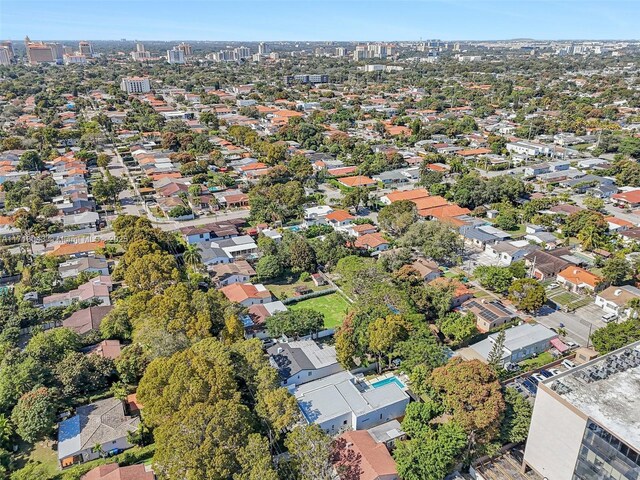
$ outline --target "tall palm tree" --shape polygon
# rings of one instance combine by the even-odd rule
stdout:
[[[186,264],[195,270],[202,261],[202,257],[199,246],[192,244],[188,244],[185,248],[185,250],[183,254],[183,258]]]

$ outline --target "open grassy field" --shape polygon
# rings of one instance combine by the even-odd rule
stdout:
[[[347,308],[348,310],[349,304],[343,296],[338,293],[331,294],[309,299],[294,303],[288,305],[288,308],[293,311],[304,308],[315,310],[325,315],[325,328],[334,328],[342,324]]]

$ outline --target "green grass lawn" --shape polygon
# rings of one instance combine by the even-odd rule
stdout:
[[[56,452],[44,442],[38,442],[33,445],[21,443],[18,450],[15,455],[15,463],[17,469],[24,467],[26,463],[30,462],[43,464],[51,477],[59,473],[57,456]]]
[[[343,296],[338,293],[330,294],[305,300],[287,305],[288,308],[293,311],[304,308],[315,310],[325,315],[325,328],[334,328],[342,324],[346,311],[349,307],[349,304]]]
[[[265,287],[279,300],[295,297],[295,287],[304,286],[313,291],[323,290],[329,288],[329,285],[316,286],[311,279],[304,282],[299,282],[299,274],[288,274],[286,273],[278,278],[264,283]]]
[[[532,370],[543,366],[553,362],[554,358],[549,352],[544,352],[539,355],[535,357],[520,362],[520,365],[524,371]]]

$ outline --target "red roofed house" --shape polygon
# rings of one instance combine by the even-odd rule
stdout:
[[[84,256],[106,246],[105,241],[99,241],[97,242],[91,242],[76,244],[63,244],[55,246],[53,250],[47,253],[48,255],[55,256],[69,256],[73,257]]]
[[[257,304],[261,304],[270,302],[273,300],[271,294],[268,289],[261,284],[254,285],[249,283],[234,283],[219,289],[226,296],[229,301],[238,303],[246,307]]]
[[[155,476],[151,466],[140,464],[120,467],[117,463],[110,463],[112,464],[103,465],[96,467],[81,477],[81,480],[154,480]]]
[[[342,227],[351,224],[355,217],[344,210],[335,210],[327,214],[325,218],[328,224],[335,228],[338,227]]]
[[[613,194],[611,198],[617,203],[626,206],[630,208],[636,208],[640,206],[640,189],[639,189]]]
[[[461,282],[459,280],[443,277],[439,277],[429,282],[430,285],[439,286],[444,288],[451,287],[455,288],[453,297],[451,303],[452,308],[456,308],[460,306],[465,302],[473,297],[473,293]]]
[[[412,201],[431,196],[425,188],[416,189],[392,192],[380,198],[383,204],[389,205],[397,201],[409,200]]]
[[[367,430],[358,430],[344,432],[337,440],[345,446],[339,449],[339,454],[334,466],[340,477],[356,480],[398,480],[396,464],[384,443],[377,443]]]
[[[557,281],[576,293],[584,291],[595,292],[598,287],[604,279],[578,266],[570,265],[557,274]]]
[[[380,252],[389,249],[389,243],[381,234],[376,232],[377,233],[371,233],[360,236],[356,239],[354,243],[357,248],[364,249],[375,252]]]
[[[372,186],[376,184],[376,181],[369,177],[357,175],[357,176],[348,177],[342,178],[338,181],[343,185],[349,187],[361,187]]]

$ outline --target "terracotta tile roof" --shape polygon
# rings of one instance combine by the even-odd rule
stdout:
[[[455,204],[450,204],[424,209],[419,210],[419,215],[427,217],[433,217],[442,220],[448,219],[459,216],[464,215],[471,213],[469,209],[461,207]]]
[[[558,273],[558,277],[563,277],[566,281],[576,285],[585,284],[591,287],[591,288],[595,288],[602,280],[602,278],[580,267],[576,266],[570,266],[565,268],[565,269]]]
[[[76,244],[62,244],[57,246],[50,252],[48,252],[48,255],[55,256],[61,256],[72,255],[82,253],[88,253],[104,247],[106,245],[104,241],[100,241],[96,242],[91,242]]]
[[[345,448],[340,448],[340,453],[336,465],[340,465],[349,471],[354,470],[359,473],[356,478],[360,480],[377,480],[382,479],[397,478],[397,471],[396,464],[383,443],[377,443],[369,433],[365,430],[349,431],[342,434],[339,438],[345,442]]]
[[[381,234],[376,232],[377,233],[372,233],[363,235],[357,238],[354,243],[356,247],[360,248],[364,248],[373,249],[378,247],[389,243]]]
[[[120,467],[117,463],[110,463],[112,464],[103,465],[96,467],[81,477],[81,480],[155,480],[154,472],[148,467],[142,464],[133,465]]]
[[[435,164],[431,164],[427,165],[427,168],[434,171],[443,172],[447,172],[448,170],[447,168],[441,165]]]
[[[327,215],[326,214],[326,219],[329,220],[334,220],[340,222],[346,221],[347,220],[351,220],[355,219],[355,217],[344,210],[335,210]]]
[[[440,285],[444,286],[455,285],[455,296],[460,297],[471,294],[471,292],[463,283],[458,280],[444,277],[438,277],[430,282],[431,285]]]
[[[490,149],[484,148],[477,148],[475,149],[471,149],[463,150],[456,152],[457,155],[465,157],[470,156],[474,156],[478,155],[489,154],[492,152]]]
[[[443,197],[439,196],[431,196],[419,198],[413,201],[416,205],[418,211],[432,208],[446,205],[449,203]]]
[[[430,195],[428,191],[423,188],[409,190],[392,192],[386,195],[386,198],[392,203],[397,201],[408,200],[416,200],[422,198],[429,197]]]
[[[335,177],[339,177],[351,174],[356,172],[357,168],[356,166],[348,166],[344,167],[339,167],[326,170],[328,174]]]
[[[376,185],[376,181],[368,177],[364,176],[357,175],[352,177],[346,177],[339,180],[340,183],[349,187]]]
[[[640,189],[619,193],[612,195],[612,199],[621,200],[634,204],[640,203]]]
[[[608,216],[610,217],[605,217],[605,220],[610,223],[621,226],[626,227],[632,228],[636,226],[633,223],[623,219],[618,218],[614,216]]]
[[[254,298],[263,299],[271,298],[270,290],[258,290],[254,284],[248,284],[235,283],[221,288],[220,291],[227,297],[229,301],[240,303],[243,301]]]

